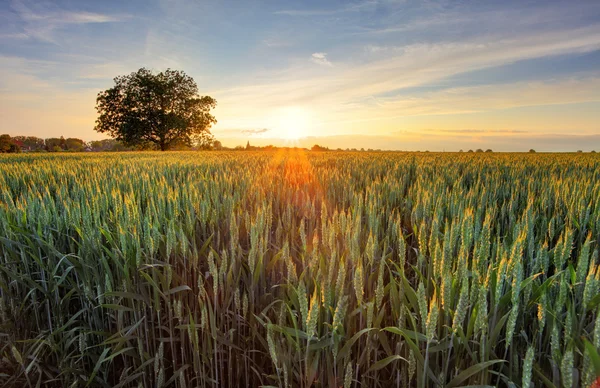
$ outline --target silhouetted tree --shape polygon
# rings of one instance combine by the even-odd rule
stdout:
[[[213,135],[207,132],[204,132],[195,137],[193,142],[196,148],[202,150],[209,150],[213,149],[213,144],[215,140]]]
[[[328,151],[329,149],[330,148],[320,146],[320,145],[315,144],[311,149],[311,151]]]
[[[530,148],[529,153],[535,153],[537,152],[533,149],[531,149]]]
[[[197,83],[182,71],[168,69],[155,75],[149,69],[141,68],[136,72],[114,78],[115,86],[98,94],[96,106],[99,116],[96,122],[95,131],[106,133],[127,145],[136,145],[146,143],[152,143],[161,150],[166,150],[176,143],[184,143],[191,146],[195,136],[207,132],[216,121],[215,117],[209,113],[216,105],[216,100],[209,96],[199,96]]]
[[[488,149],[484,152],[488,153],[492,153],[493,152],[492,149]]]

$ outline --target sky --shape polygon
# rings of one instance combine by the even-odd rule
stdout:
[[[377,0],[355,1],[276,1],[144,0],[112,1],[65,0],[57,1],[0,0],[0,133],[44,137],[77,137],[89,141],[107,137],[94,131],[95,101],[97,93],[114,85],[112,79],[144,67],[159,71],[170,68],[184,71],[196,80],[201,94],[213,96],[219,104],[213,112],[218,121],[211,131],[225,146],[246,145],[311,146],[315,144],[337,148],[449,151],[490,148],[496,151],[551,151],[600,150],[600,1],[489,1]]]

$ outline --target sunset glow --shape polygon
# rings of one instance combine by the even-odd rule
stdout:
[[[225,146],[245,145],[247,141],[259,145],[285,145],[292,141],[306,148],[316,143],[330,147],[443,151],[476,148],[525,151],[533,147],[549,151],[591,150],[600,140],[600,2],[588,1],[560,2],[477,1],[473,2],[415,2],[375,0],[346,2],[228,1],[224,3],[182,0],[147,2],[139,0],[118,3],[14,0],[0,3],[0,126],[7,134],[45,137],[76,137],[88,140],[104,138],[93,130],[96,114],[94,106],[97,93],[109,87],[114,77],[127,74],[143,66],[157,71],[172,68],[183,70],[195,79],[201,92],[218,100],[212,132]]]
[[[278,132],[278,136],[282,139],[290,141],[296,141],[312,132],[313,125],[310,114],[306,109],[295,107],[287,107],[279,110],[275,116],[275,127]]]

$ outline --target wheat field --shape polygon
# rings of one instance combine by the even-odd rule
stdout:
[[[0,156],[0,385],[64,387],[421,387],[497,386],[506,387],[589,387],[600,372],[600,264],[600,158],[594,154],[560,154],[311,152],[290,150],[273,152],[193,152]]]

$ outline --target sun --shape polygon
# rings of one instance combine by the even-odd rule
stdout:
[[[277,130],[281,138],[290,141],[294,141],[307,136],[311,128],[311,115],[308,109],[300,107],[286,107],[281,109],[276,113],[277,121]]]

